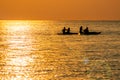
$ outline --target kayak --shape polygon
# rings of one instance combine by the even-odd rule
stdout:
[[[65,34],[61,33],[56,33],[59,35],[77,35],[79,33],[63,33]]]
[[[86,33],[79,33],[82,35],[97,35],[101,33],[102,32],[90,32]]]

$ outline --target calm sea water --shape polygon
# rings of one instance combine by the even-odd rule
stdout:
[[[120,21],[38,21],[29,21],[10,21],[1,20],[0,23],[0,80],[120,80],[120,27]],[[87,26],[88,26],[90,31],[99,31],[103,32],[99,35],[88,35],[90,36],[84,35],[57,35],[57,33],[61,33],[61,29],[65,26],[66,28],[70,27],[71,28],[71,32],[78,32],[81,25],[85,28]]]

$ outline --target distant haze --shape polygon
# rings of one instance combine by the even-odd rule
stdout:
[[[1,20],[6,19],[26,19],[44,20],[120,20],[120,0],[1,0],[0,3],[0,18]]]

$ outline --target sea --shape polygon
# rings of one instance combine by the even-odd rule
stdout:
[[[69,20],[63,20],[59,21],[49,20],[0,20],[0,80],[120,80],[120,21],[89,21]],[[78,34],[74,35],[58,35],[58,33],[62,33],[63,26],[64,27],[69,28],[70,26],[70,31],[78,33],[79,31],[80,26],[84,26],[83,27],[84,30],[87,26],[88,27],[90,32],[91,31],[101,32],[101,34],[97,35],[82,35]]]

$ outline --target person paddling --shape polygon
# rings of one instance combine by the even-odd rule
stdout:
[[[84,31],[85,34],[89,33],[88,27],[86,27],[86,29]]]
[[[83,28],[82,25],[79,30],[79,33],[83,33],[83,30],[82,32]]]
[[[63,34],[65,34],[66,30],[65,26],[62,30]]]
[[[70,28],[68,28],[67,31],[68,35],[70,32]]]

